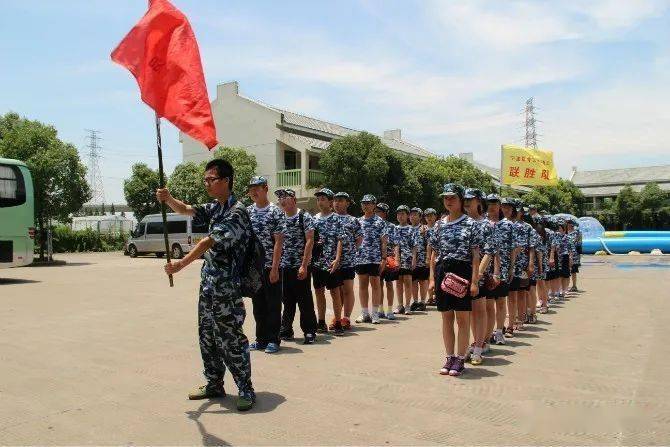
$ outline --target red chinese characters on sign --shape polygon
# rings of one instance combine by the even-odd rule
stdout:
[[[524,178],[535,178],[535,176],[536,170],[531,168],[527,168],[525,169]]]
[[[516,166],[512,166],[514,167],[510,167],[509,176],[512,177],[519,177],[520,173],[520,168]]]
[[[545,180],[549,180],[549,171],[545,169],[543,169],[541,174],[541,178]]]

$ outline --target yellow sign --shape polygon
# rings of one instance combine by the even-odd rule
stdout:
[[[549,151],[515,146],[511,145],[502,145],[501,152],[501,183],[508,185],[545,186],[556,185],[558,182],[558,176],[553,161],[553,152]]]

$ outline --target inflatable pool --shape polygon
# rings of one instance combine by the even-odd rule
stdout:
[[[664,253],[670,253],[670,237],[623,237],[619,238],[609,238],[583,239],[583,254],[593,254],[598,251],[603,250],[611,254],[626,254],[632,251],[637,251],[641,253],[648,253],[655,249],[659,249]]]

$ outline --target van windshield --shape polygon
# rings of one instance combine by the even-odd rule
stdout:
[[[140,222],[138,224],[133,232],[133,237],[139,237],[143,236],[145,231],[146,223]]]

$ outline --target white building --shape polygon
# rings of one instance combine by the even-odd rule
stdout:
[[[280,109],[243,96],[239,94],[238,83],[235,81],[218,85],[216,99],[211,103],[218,136],[221,145],[232,147],[240,147],[255,155],[258,164],[257,173],[266,177],[271,191],[278,187],[289,187],[295,190],[298,198],[306,199],[311,198],[315,190],[313,186],[319,183],[323,173],[319,170],[319,159],[323,150],[327,149],[333,139],[362,132],[357,130]],[[386,130],[380,138],[385,144],[393,149],[421,157],[433,156],[430,151],[401,139],[401,130]],[[203,145],[184,134],[180,133],[184,161],[200,162],[211,158],[211,153]]]

